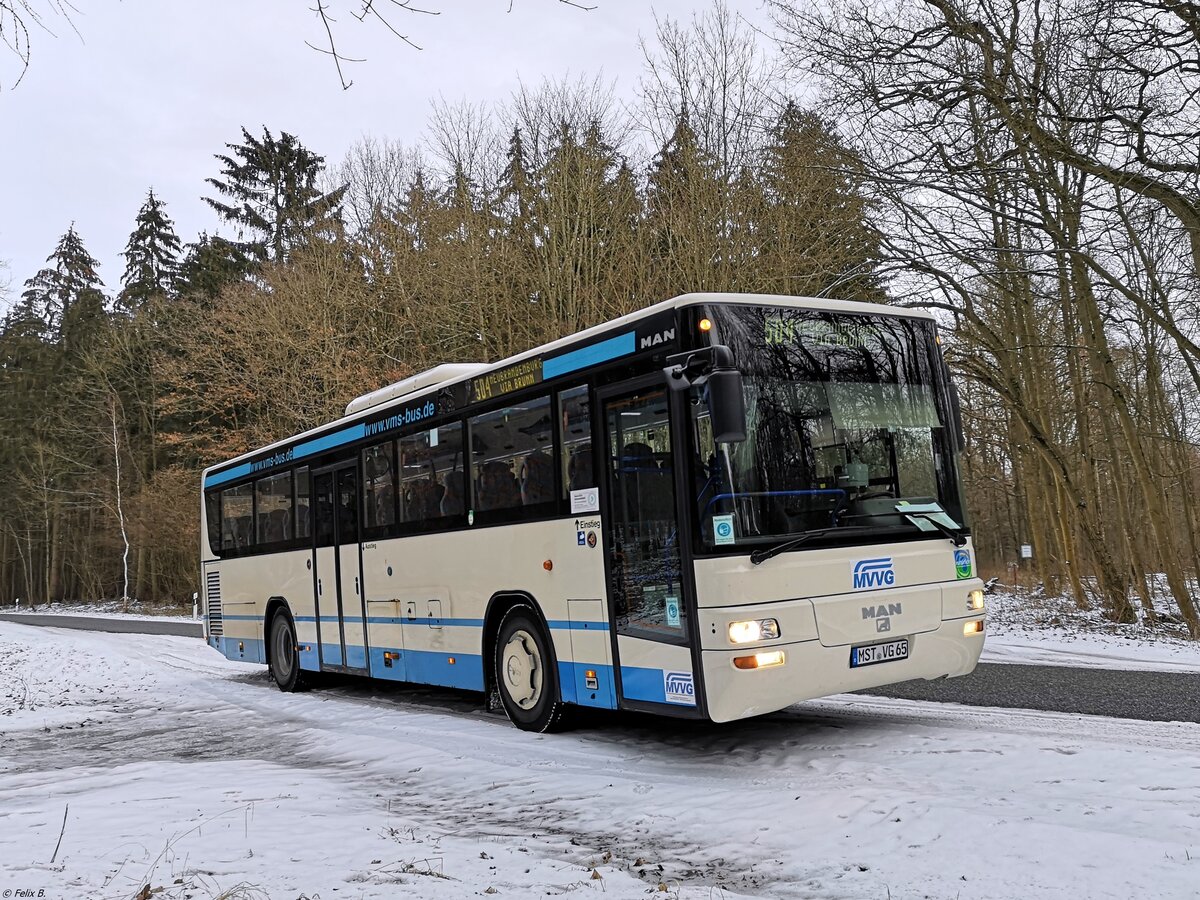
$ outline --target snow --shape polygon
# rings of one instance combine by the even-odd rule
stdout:
[[[1126,897],[1195,898],[1200,880],[1200,725],[947,706],[852,695],[804,704],[765,718],[720,726],[628,715],[597,716],[567,735],[532,736],[485,712],[477,695],[351,682],[298,695],[279,694],[259,667],[226,661],[196,639],[71,631],[0,624],[0,888],[44,889],[46,897],[130,898],[149,884],[159,897],[302,898],[529,896],[727,898],[947,898]]]
[[[187,613],[180,613],[177,608],[162,608],[132,600],[127,610],[120,601],[109,601],[43,604],[35,608],[25,605],[0,607],[0,613],[10,614],[57,615],[98,618],[114,618],[157,621],[161,620],[182,621],[200,621]]]
[[[992,663],[1017,663],[1149,671],[1200,672],[1200,641],[1188,640],[1183,626],[1168,621],[1154,627],[1142,623],[1118,624],[1105,620],[1098,610],[1079,610],[1069,597],[1046,597],[1035,591],[1007,590],[988,595],[986,599],[988,619],[985,645],[981,661]],[[1166,600],[1159,595],[1160,614],[1169,612]]]

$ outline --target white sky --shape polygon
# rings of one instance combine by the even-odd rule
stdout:
[[[324,33],[305,0],[122,0],[76,0],[78,37],[61,21],[49,20],[57,35],[33,31],[32,65],[17,89],[10,90],[16,62],[0,54],[0,260],[9,263],[10,300],[42,265],[72,221],[101,266],[100,275],[111,292],[118,286],[124,262],[120,255],[149,186],[164,200],[184,242],[218,228],[217,218],[199,198],[220,168],[212,155],[240,137],[240,127],[294,132],[306,146],[336,164],[356,139],[367,133],[413,143],[422,139],[432,100],[487,102],[506,99],[519,83],[598,73],[616,81],[618,97],[633,98],[643,60],[637,37],[654,35],[653,12],[686,21],[709,6],[708,0],[590,0],[597,8],[587,12],[550,0],[503,0],[425,0],[438,17],[395,13],[394,22],[424,48],[413,51],[377,25],[363,26],[344,14],[338,43],[344,54],[368,58],[347,70],[355,85],[343,93],[331,60],[305,47],[305,39],[319,45]],[[761,27],[769,21],[758,0],[730,0],[731,8]]]

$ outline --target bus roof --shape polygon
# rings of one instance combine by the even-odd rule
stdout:
[[[332,427],[350,423],[376,415],[390,404],[408,402],[491,371],[500,370],[542,354],[551,353],[668,310],[700,305],[775,305],[851,314],[890,315],[931,320],[935,317],[927,311],[877,303],[769,294],[697,292],[681,295],[489,364],[467,364],[438,366],[361,396],[347,406],[348,413],[337,419],[324,422],[304,432],[284,437],[277,441],[205,468],[202,473],[202,485],[210,472],[244,462],[273,450],[318,434]],[[395,391],[389,396],[389,389],[396,388],[410,381],[414,385],[410,391]],[[440,369],[444,369],[450,377],[443,379],[432,377]],[[380,401],[350,409],[376,395]]]

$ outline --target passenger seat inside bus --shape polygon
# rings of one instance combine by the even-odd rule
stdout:
[[[540,450],[535,450],[525,457],[521,467],[520,482],[520,491],[523,505],[528,506],[553,500],[554,482],[554,474],[553,463],[550,457]]]

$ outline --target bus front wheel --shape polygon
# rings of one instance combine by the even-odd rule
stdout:
[[[566,725],[564,705],[560,698],[557,672],[552,648],[548,637],[530,608],[519,604],[508,610],[501,621],[495,647],[495,682],[503,704],[511,721],[522,730],[544,733],[560,730]]]
[[[291,616],[288,612],[281,610],[272,619],[270,629],[270,653],[269,670],[280,691],[291,692],[303,690],[306,685],[299,663],[298,649],[295,628]]]

